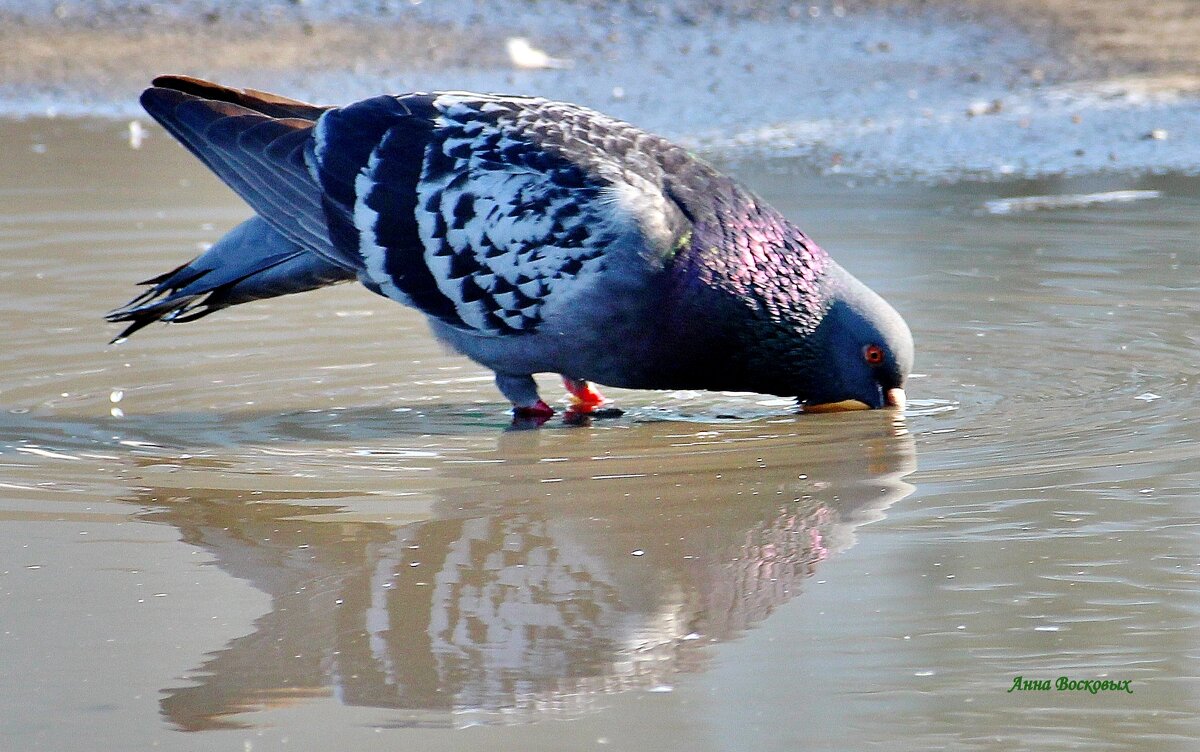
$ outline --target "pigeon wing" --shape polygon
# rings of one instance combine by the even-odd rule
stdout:
[[[562,306],[617,263],[616,255],[660,268],[691,224],[669,195],[660,150],[674,146],[630,126],[581,107],[531,98],[454,93],[378,97],[323,114],[315,129],[310,161],[324,191],[324,203],[335,244],[359,254],[360,280],[379,293],[417,307],[448,324],[483,335],[508,335],[535,332],[555,306]]]

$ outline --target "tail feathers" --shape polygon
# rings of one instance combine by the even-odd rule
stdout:
[[[154,87],[174,90],[205,100],[229,102],[273,118],[298,118],[313,121],[332,107],[315,105],[270,93],[252,89],[237,89],[201,79],[182,75],[162,75],[152,81]]]
[[[176,322],[192,321],[226,307],[255,300],[296,293],[355,279],[354,273],[299,246],[279,233],[260,217],[254,217],[235,228],[199,257],[167,273],[140,283],[151,287],[124,306],[109,313],[106,318],[112,322],[132,322],[112,342],[120,342],[155,321]]]
[[[313,121],[328,109],[256,91],[233,89],[188,77],[168,76],[155,79],[155,85],[143,91],[141,102],[146,111],[243,198],[262,217],[295,244],[350,269],[361,268],[361,259],[338,249],[330,241],[321,191],[308,167],[306,154],[312,147]]]

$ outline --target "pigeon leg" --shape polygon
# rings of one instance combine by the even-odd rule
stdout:
[[[502,393],[513,405],[514,419],[527,420],[539,420],[544,421],[554,414],[554,410],[539,397],[536,383],[531,374],[520,375],[497,373],[495,381],[497,386]]]
[[[618,417],[624,414],[619,408],[609,407],[598,409],[609,401],[587,380],[564,376],[563,381],[565,387],[571,395],[572,404],[565,417],[566,422],[579,422],[580,418],[586,417],[603,418]]]

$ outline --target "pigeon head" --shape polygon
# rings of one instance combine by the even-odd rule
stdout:
[[[891,406],[903,408],[905,400],[904,387],[913,363],[913,343],[911,333],[901,316],[881,297],[832,261],[825,271],[824,290],[827,302],[825,313],[803,349],[808,361],[796,395],[808,411],[872,408]]]

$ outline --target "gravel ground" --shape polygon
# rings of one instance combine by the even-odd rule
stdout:
[[[182,72],[320,101],[338,102],[387,91],[454,88],[531,93],[581,102],[684,141],[707,154],[732,155],[748,150],[804,158],[821,171],[937,179],[1127,171],[1200,171],[1200,145],[1183,136],[1200,126],[1200,2],[1161,0],[1150,5],[1124,0],[812,0],[798,3],[761,0],[626,2],[551,0],[499,3],[480,0],[340,0],[121,2],[0,2],[0,115],[139,117],[136,94],[158,72]],[[524,68],[507,49],[513,36],[550,55],[542,67]]]

